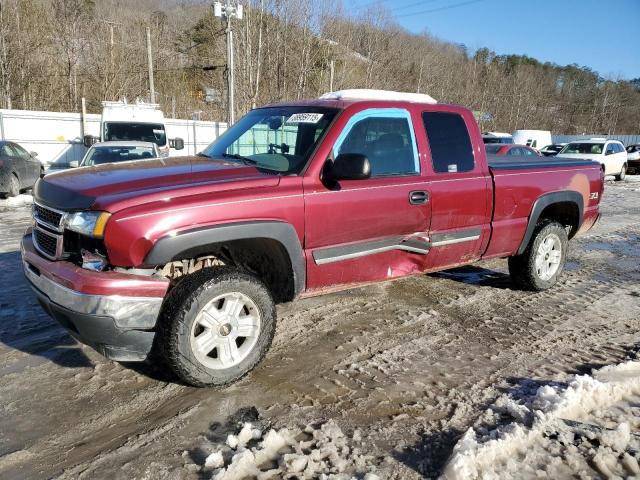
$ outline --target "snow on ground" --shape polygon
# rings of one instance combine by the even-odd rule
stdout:
[[[33,202],[33,197],[29,194],[21,194],[15,197],[9,197],[5,199],[0,199],[0,211],[6,208],[12,208],[19,207],[32,204]]]
[[[345,436],[340,428],[332,419],[319,425],[308,425],[303,428],[293,428],[270,429],[263,435],[263,431],[249,422],[245,423],[236,435],[229,434],[224,444],[216,444],[209,446],[211,453],[204,459],[204,465],[194,465],[193,469],[207,474],[214,480],[239,480],[247,478],[256,478],[260,480],[281,478],[312,479],[319,478],[348,480],[354,477],[350,471],[367,480],[376,480],[380,478],[369,470],[376,470],[370,462],[372,458],[362,453],[360,449],[351,443],[358,443],[358,432],[350,440]],[[183,455],[187,458],[189,452],[185,451]]]
[[[474,428],[470,428],[458,442],[442,476],[445,480],[528,478],[597,478],[640,478],[640,361],[629,361],[618,365],[604,367],[589,375],[577,375],[566,385],[542,385],[533,392],[528,386],[499,398],[478,420]]]

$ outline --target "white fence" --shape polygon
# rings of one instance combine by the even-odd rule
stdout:
[[[74,160],[81,160],[86,150],[82,142],[82,119],[80,113],[53,112],[0,109],[0,140],[8,140],[19,144],[28,151],[37,152],[39,158],[43,164],[49,165],[53,163],[64,165]],[[166,118],[165,122],[168,138],[180,137],[184,140],[185,148],[179,151],[171,149],[170,156],[191,155],[200,151],[223,133],[227,127],[227,123],[219,122],[198,121]],[[99,136],[100,114],[86,114],[86,134]]]

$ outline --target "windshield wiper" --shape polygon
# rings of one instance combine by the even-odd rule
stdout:
[[[256,165],[259,163],[258,162],[252,159],[236,154],[222,153],[222,157],[226,158],[230,158],[234,159],[239,160],[246,165]]]

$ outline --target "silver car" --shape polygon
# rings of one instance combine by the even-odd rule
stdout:
[[[69,166],[80,166],[80,167],[127,161],[151,159],[160,157],[160,153],[157,144],[151,142],[131,141],[110,141],[96,143],[89,148],[79,165],[75,165],[72,161]]]

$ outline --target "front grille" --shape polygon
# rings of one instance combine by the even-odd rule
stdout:
[[[56,235],[35,227],[33,231],[34,246],[42,254],[51,259],[55,259],[59,257],[61,253],[62,235]]]
[[[33,216],[36,221],[53,228],[60,231],[62,222],[64,216],[63,212],[60,212],[43,206],[38,204],[34,203],[33,208]]]

